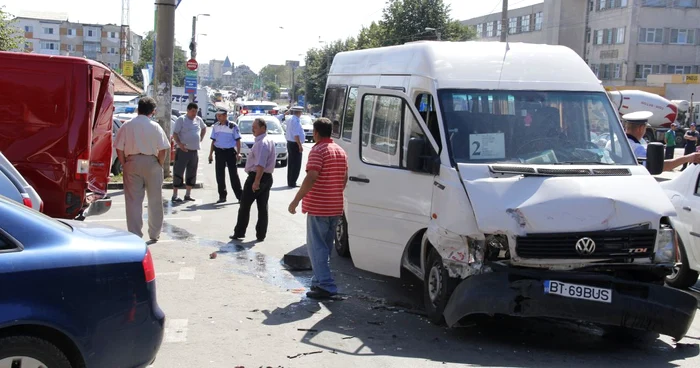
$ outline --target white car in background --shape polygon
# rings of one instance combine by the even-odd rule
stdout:
[[[303,129],[305,133],[305,142],[313,142],[313,123],[316,118],[311,115],[305,114],[300,116],[300,121]],[[291,115],[285,115],[284,121],[282,124],[285,129],[287,129],[287,125],[290,119],[291,119]]]
[[[276,159],[282,168],[287,166],[287,143],[284,131],[278,119],[274,116],[266,115],[249,114],[239,116],[236,123],[238,124],[242,138],[241,139],[241,164],[245,164],[248,155],[249,155],[255,139],[252,129],[252,125],[255,119],[260,117],[264,118],[267,124],[267,134],[275,141]]]

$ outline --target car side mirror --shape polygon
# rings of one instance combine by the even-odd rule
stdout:
[[[646,167],[651,175],[658,175],[663,172],[664,160],[664,147],[662,143],[658,142],[652,142],[647,145],[647,150]]]
[[[434,152],[425,138],[411,138],[408,143],[406,158],[406,167],[411,171],[429,173],[435,175],[439,174],[440,161],[438,156]]]

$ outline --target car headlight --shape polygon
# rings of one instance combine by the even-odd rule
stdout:
[[[662,225],[658,232],[656,240],[654,259],[654,263],[675,263],[677,259],[677,248],[675,240],[675,232],[672,228]]]
[[[275,146],[277,148],[285,148],[286,146],[286,144],[284,143],[276,143]]]

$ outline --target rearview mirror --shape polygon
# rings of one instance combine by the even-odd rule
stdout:
[[[406,168],[415,172],[426,172],[435,175],[439,174],[439,170],[440,164],[439,159],[432,149],[427,141],[423,138],[411,138],[408,143],[406,158]],[[431,152],[428,154],[425,152]]]
[[[658,175],[663,172],[664,160],[664,145],[659,142],[652,142],[647,145],[647,150],[646,167],[651,175]]]

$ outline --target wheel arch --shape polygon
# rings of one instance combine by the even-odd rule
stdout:
[[[37,324],[24,323],[11,325],[0,328],[0,338],[4,338],[14,336],[29,336],[45,340],[54,345],[65,354],[73,367],[80,368],[86,367],[84,356],[80,348],[70,336],[61,330],[54,327],[42,324]]]

